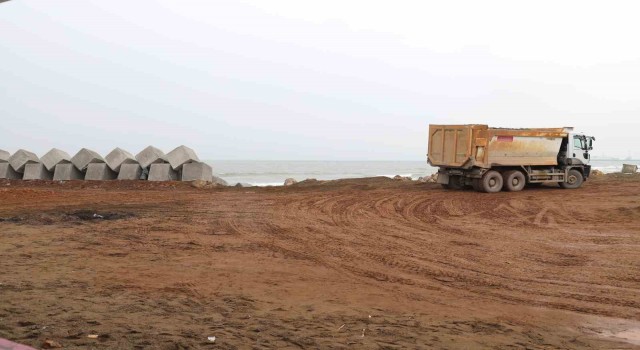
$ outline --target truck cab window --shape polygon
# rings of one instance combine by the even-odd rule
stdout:
[[[581,139],[577,137],[574,137],[574,148],[580,149],[584,149],[583,144]]]

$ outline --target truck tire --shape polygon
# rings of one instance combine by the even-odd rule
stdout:
[[[498,172],[493,170],[491,170],[484,174],[484,175],[480,180],[480,187],[483,192],[490,193],[495,193],[501,191],[503,184],[503,179],[502,175]]]
[[[579,170],[575,169],[571,169],[568,173],[568,177],[567,177],[566,181],[559,184],[561,188],[568,189],[576,189],[580,187],[584,181],[584,179],[583,175]]]
[[[526,182],[525,175],[521,171],[515,170],[506,171],[503,175],[504,181],[504,190],[512,192],[519,191],[523,190],[525,186]]]

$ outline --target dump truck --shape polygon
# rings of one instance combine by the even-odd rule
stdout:
[[[561,188],[570,189],[579,188],[589,177],[591,169],[589,151],[593,149],[594,137],[574,132],[573,128],[549,128],[521,129],[495,128],[484,125],[429,125],[428,162],[431,166],[438,167],[437,182],[447,189],[461,189],[468,186],[478,191],[492,193],[502,191],[521,191],[526,185],[535,186],[546,183],[557,183]]]

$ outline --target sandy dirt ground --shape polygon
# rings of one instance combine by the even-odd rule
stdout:
[[[69,349],[265,349],[280,348],[303,349],[640,349],[640,176],[609,175],[590,179],[580,190],[565,190],[546,186],[515,193],[482,194],[471,191],[446,191],[436,185],[380,178],[297,184],[290,187],[256,188],[195,188],[185,183],[108,182],[37,182],[0,180],[0,337],[40,348],[51,344]]]

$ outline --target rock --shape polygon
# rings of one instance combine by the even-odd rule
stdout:
[[[44,341],[41,347],[44,349],[49,349],[60,348],[64,347],[58,342],[53,340],[51,340],[48,339]]]
[[[412,178],[410,177],[403,177],[399,175],[397,175],[393,177],[393,180],[400,181],[412,181]]]
[[[289,178],[285,180],[284,185],[285,186],[290,186],[296,184],[297,182],[296,180],[292,178]]]
[[[627,164],[623,164],[622,171],[620,172],[627,174],[636,173],[638,169],[638,166],[636,165]],[[16,170],[17,172],[17,169]]]
[[[191,181],[191,186],[195,188],[207,188],[207,186],[210,187],[211,183],[204,180],[197,179],[199,180],[195,180]]]
[[[417,181],[421,183],[435,183],[437,180],[437,174],[433,174],[429,176],[420,177]]]
[[[247,183],[238,183],[234,186],[237,187],[252,187],[252,185]]]
[[[221,178],[216,176],[212,176],[212,182],[221,186],[229,186],[229,185],[225,180]]]
[[[595,177],[604,176],[604,173],[602,171],[595,169],[593,170],[592,170],[590,175]]]

